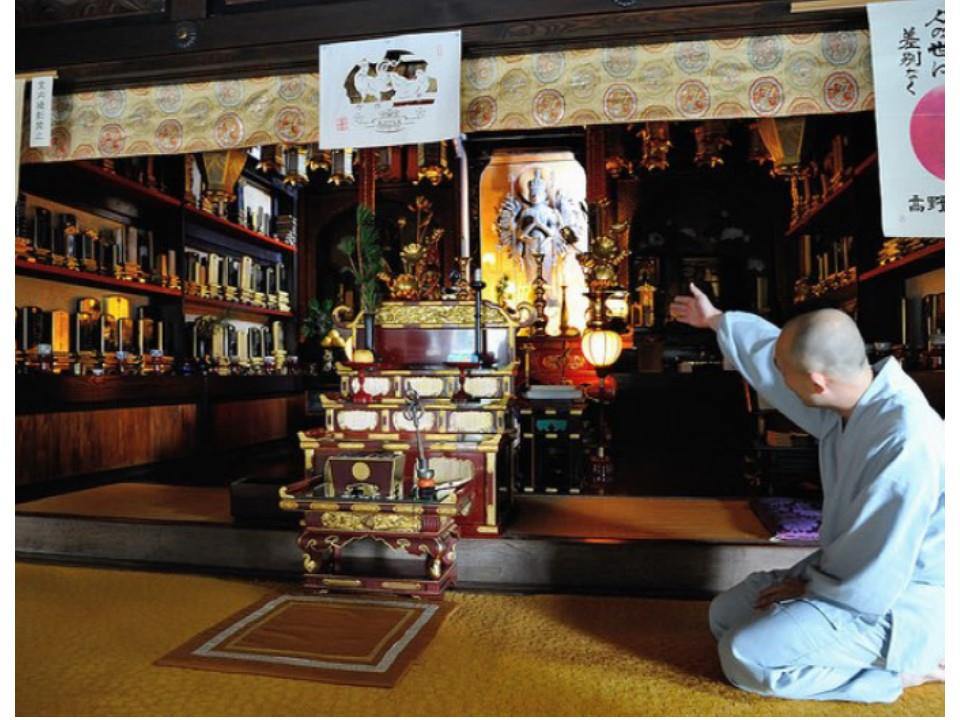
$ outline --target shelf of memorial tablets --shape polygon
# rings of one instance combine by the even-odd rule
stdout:
[[[857,295],[858,281],[852,281],[840,287],[832,289],[820,295],[811,295],[802,301],[793,303],[793,311],[803,311],[839,305],[847,302],[856,299]]]
[[[862,273],[859,277],[860,282],[868,281],[873,278],[897,271],[902,271],[908,268],[912,269],[918,262],[922,260],[943,252],[945,248],[945,240],[941,240],[921,248],[921,249],[903,256],[894,261],[872,269]]]
[[[15,261],[16,273],[76,284],[123,290],[132,294],[180,297],[183,292],[179,289],[173,289],[146,282],[141,282],[119,279],[110,276],[41,263],[32,263],[17,257]]]
[[[121,189],[135,197],[170,207],[178,207],[182,204],[181,200],[157,189],[107,170],[96,164],[86,161],[79,161],[72,164],[89,175],[97,177],[105,183]]]
[[[291,253],[297,253],[297,246],[292,246],[277,239],[249,229],[244,226],[189,205],[184,205],[187,215],[206,223],[210,226],[228,231],[246,240],[264,245],[273,249]]]
[[[294,318],[294,312],[259,307],[244,303],[205,298],[192,295],[184,294],[184,308],[186,312],[201,311],[212,309],[221,309],[229,311],[234,315],[249,315],[262,317],[266,316],[282,318]]]
[[[877,154],[873,153],[855,167],[852,174],[844,180],[823,199],[812,208],[807,210],[804,214],[790,225],[785,233],[787,237],[795,235],[800,231],[804,229],[819,215],[826,209],[834,205],[837,199],[842,196],[854,185],[856,178],[863,174],[871,168],[876,166],[877,160]]]
[[[15,383],[15,402],[16,414],[31,414],[49,412],[187,404],[285,396],[302,392],[303,377],[298,375],[276,375],[220,376],[213,373],[206,375],[128,375],[78,376],[47,373],[32,373],[25,375],[17,375]]]

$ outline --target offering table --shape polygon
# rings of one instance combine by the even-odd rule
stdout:
[[[325,592],[330,590],[375,593],[407,594],[425,597],[439,597],[456,579],[456,545],[460,534],[456,519],[470,511],[470,498],[455,490],[440,500],[426,500],[417,498],[383,499],[327,497],[324,480],[318,477],[304,480],[280,490],[280,509],[303,513],[298,546],[304,553],[304,586],[309,590]],[[345,571],[340,552],[349,544],[364,538],[424,559],[425,569],[420,576],[402,576]]]

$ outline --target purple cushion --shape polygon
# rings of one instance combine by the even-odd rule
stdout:
[[[812,542],[818,540],[821,520],[821,511],[819,503],[787,497],[752,497],[750,504],[751,508],[763,524],[772,535],[771,539],[781,541],[803,541]]]

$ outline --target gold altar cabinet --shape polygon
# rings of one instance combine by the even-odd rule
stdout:
[[[418,418],[424,455],[438,487],[455,483],[463,500],[457,521],[463,537],[499,535],[513,489],[518,436],[511,409],[518,366],[515,330],[528,322],[487,301],[482,301],[482,343],[490,362],[467,370],[449,359],[467,357],[474,349],[476,304],[472,301],[436,301],[384,302],[377,310],[373,334],[376,361],[367,365],[338,365],[340,393],[321,396],[326,426],[299,432],[306,477],[329,483],[331,460],[346,456],[393,454],[402,459],[401,483],[391,500],[411,497],[418,454],[415,423],[405,411],[411,392],[420,398],[423,413]],[[364,347],[364,318],[361,312],[351,324],[354,347]],[[354,515],[340,513],[336,520],[348,530],[363,526],[363,512]]]

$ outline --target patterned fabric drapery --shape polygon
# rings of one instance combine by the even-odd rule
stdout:
[[[868,32],[847,32],[782,35],[549,52],[468,59],[462,63],[461,127],[466,131],[519,129],[656,120],[684,120],[842,113],[873,109],[874,100]],[[303,74],[193,83],[74,94],[55,97],[51,147],[42,149],[23,148],[22,162],[194,152],[276,143],[301,144],[317,142],[318,74]]]

